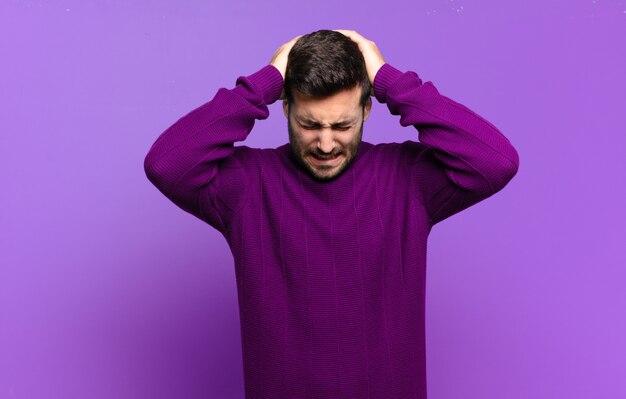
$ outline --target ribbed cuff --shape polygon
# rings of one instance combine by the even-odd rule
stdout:
[[[283,78],[281,73],[275,66],[268,64],[256,72],[245,77],[248,81],[256,87],[262,95],[266,105],[271,104],[278,100],[283,88]]]
[[[381,66],[377,72],[373,82],[374,90],[374,94],[379,102],[384,103],[387,101],[387,93],[390,86],[404,73],[392,66],[388,63],[386,63]]]

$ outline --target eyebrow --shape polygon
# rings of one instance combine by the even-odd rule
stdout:
[[[320,123],[316,121],[309,118],[303,117],[305,118],[296,117],[296,120],[301,123],[318,126],[318,125],[322,125]],[[352,124],[356,122],[356,119],[349,119],[345,120],[341,120],[335,123],[331,124],[331,126],[341,126],[348,125]]]

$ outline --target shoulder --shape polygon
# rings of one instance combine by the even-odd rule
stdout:
[[[275,148],[257,148],[244,145],[234,146],[234,151],[232,157],[232,164],[236,167],[242,168],[245,173],[251,181],[264,175],[272,175],[277,173],[281,169],[285,169],[287,165],[285,161],[285,155],[281,147]]]
[[[390,179],[409,179],[412,183],[417,185],[422,188],[429,185],[440,186],[447,181],[441,162],[437,157],[438,155],[435,148],[424,143],[410,140],[399,143],[388,143],[378,144],[372,148],[373,162],[376,171],[382,175],[386,176]]]
[[[392,162],[392,161],[401,163],[412,164],[420,160],[429,158],[432,152],[432,147],[420,142],[409,140],[399,143],[396,142],[373,144],[371,154],[378,160],[388,163]]]
[[[253,164],[271,162],[279,159],[281,155],[280,147],[278,148],[259,148],[251,147],[244,145],[234,146],[234,151],[233,156],[237,158],[242,164]]]

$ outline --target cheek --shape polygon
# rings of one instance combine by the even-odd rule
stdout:
[[[352,134],[348,135],[345,135],[347,136],[341,138],[339,141],[343,147],[355,147],[353,146],[357,144],[358,135],[356,134]]]
[[[296,139],[299,145],[304,148],[307,149],[311,147],[313,147],[315,140],[315,135],[307,132],[305,130],[304,132],[300,131],[301,132],[296,132]]]

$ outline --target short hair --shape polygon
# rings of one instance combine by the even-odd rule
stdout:
[[[337,31],[323,29],[304,35],[298,39],[292,47],[288,56],[284,82],[285,96],[289,104],[293,103],[294,98],[293,94],[294,90],[307,97],[325,97],[333,95],[344,90],[351,89],[358,85],[361,85],[361,93],[360,104],[363,108],[370,96],[371,86],[367,72],[365,61],[357,43],[347,36]]]

